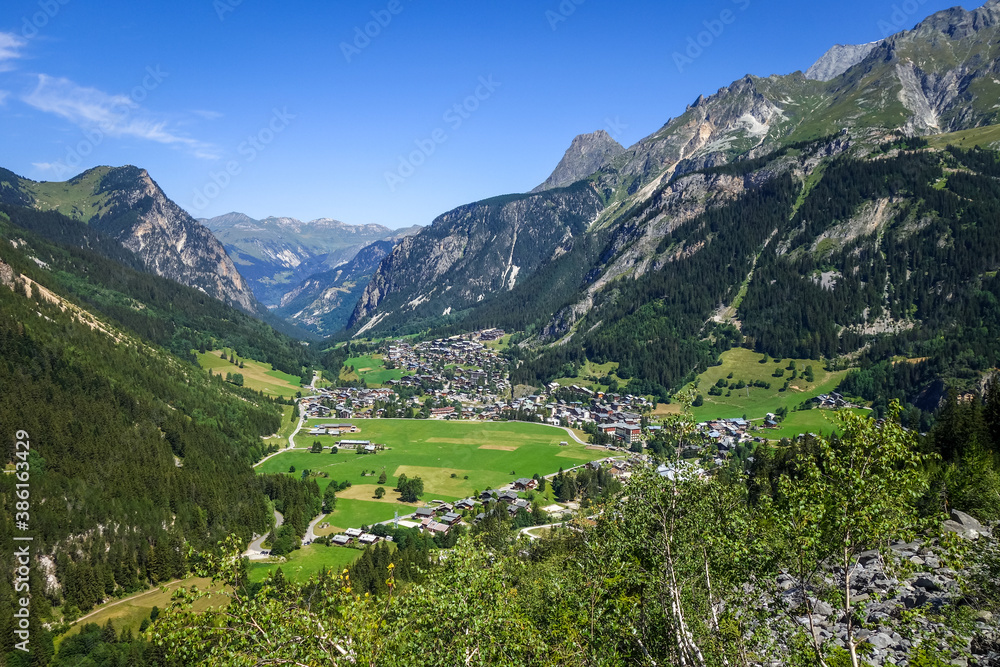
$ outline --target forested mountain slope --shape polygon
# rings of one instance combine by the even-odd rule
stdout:
[[[245,538],[255,531],[263,533],[273,522],[268,499],[311,493],[305,485],[298,490],[293,479],[277,486],[256,475],[250,465],[266,451],[260,436],[275,432],[280,422],[280,406],[250,391],[223,382],[145,340],[89,306],[64,287],[99,290],[98,278],[113,269],[110,262],[75,266],[91,276],[89,285],[75,282],[74,265],[99,256],[58,249],[0,220],[0,429],[3,431],[4,460],[27,463],[20,469],[30,474],[30,546],[36,559],[31,575],[32,657],[46,665],[52,638],[37,621],[51,604],[74,615],[121,591],[133,591],[187,572],[186,544],[207,546],[233,532]],[[15,475],[0,475],[4,567],[13,572]],[[14,595],[10,578],[0,580],[0,652],[12,650]],[[137,285],[143,289],[163,289],[155,282],[172,283],[139,272],[122,277],[120,285],[132,278],[151,280]],[[16,439],[31,441],[26,458],[15,454]],[[97,302],[125,297],[111,290],[95,295]],[[151,311],[167,305],[153,297],[149,301]],[[151,317],[146,322],[152,327],[164,321]]]
[[[546,260],[524,264],[465,252],[489,238],[504,255],[514,232],[550,234],[553,227],[549,213],[556,204],[543,198],[536,207],[492,215],[489,201],[473,204],[444,215],[410,241],[401,245],[385,260],[362,297],[349,324],[350,333],[399,330],[403,318],[410,328],[437,326],[501,310],[497,304],[510,302],[509,292],[539,277],[528,293],[541,294],[555,263],[579,246],[579,253],[592,254],[594,245],[607,245],[613,255],[623,239],[645,234],[655,249],[665,225],[655,230],[637,219],[635,212],[649,210],[677,176],[766,156],[785,146],[800,150],[811,142],[826,138],[814,160],[830,157],[849,146],[861,148],[860,157],[896,133],[927,135],[996,123],[1000,54],[1000,1],[992,0],[974,11],[955,9],[936,14],[909,30],[890,37],[873,46],[861,60],[827,81],[814,80],[798,72],[785,76],[745,77],[707,97],[701,97],[659,130],[621,153],[613,151],[602,166],[572,189],[589,189],[599,197],[579,211],[588,225],[558,243],[542,242]],[[683,209],[674,209],[677,224],[706,211],[702,201],[736,196],[742,188],[735,180],[683,181],[692,191],[688,196],[673,187],[670,194],[684,201]],[[481,269],[474,289],[465,289],[464,263],[474,257]],[[488,230],[455,223],[465,216],[493,220]],[[654,260],[649,254],[634,261],[641,266]],[[586,300],[576,302],[578,312],[590,308]],[[515,281],[510,280],[513,265],[519,268]]]
[[[208,346],[231,347],[241,356],[270,363],[276,368],[296,375],[312,361],[310,349],[291,337],[278,332],[270,325],[235,308],[224,305],[201,291],[149,273],[139,258],[124,248],[113,238],[82,222],[70,219],[57,212],[44,212],[25,207],[0,206],[0,234],[43,264],[52,288],[61,294],[72,294],[89,308],[102,313],[136,335],[162,346],[179,356],[190,358],[190,350]],[[276,326],[283,324],[276,318],[265,315]]]

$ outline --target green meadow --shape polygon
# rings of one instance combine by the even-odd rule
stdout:
[[[303,547],[289,554],[284,563],[250,562],[250,579],[254,582],[258,582],[264,579],[269,572],[276,570],[280,567],[285,578],[297,582],[304,582],[325,567],[333,571],[338,571],[350,565],[362,555],[362,550],[344,547],[333,547],[315,544]]]
[[[764,355],[742,348],[734,348],[721,355],[722,365],[710,368],[699,376],[696,391],[704,397],[704,405],[692,409],[694,417],[699,421],[747,416],[752,419],[764,417],[768,412],[775,412],[782,407],[788,409],[790,418],[792,409],[817,396],[834,391],[846,375],[848,371],[826,371],[822,361],[803,359],[769,359],[767,363],[760,363]],[[711,396],[708,392],[721,378],[730,383],[742,380],[748,384],[758,380],[771,383],[771,388],[749,387],[739,390],[722,388],[722,396]],[[791,378],[792,372],[787,369],[791,361],[795,361],[798,377],[791,381],[787,391],[780,391],[786,381]],[[814,382],[808,382],[801,376],[807,366],[812,366],[814,374]],[[782,377],[772,376],[779,369],[785,369]],[[684,389],[691,389],[694,385],[689,385]]]
[[[384,358],[380,355],[371,355],[367,356],[350,358],[345,361],[341,376],[342,380],[349,381],[364,380],[368,386],[382,385],[391,380],[399,380],[407,372],[401,369],[386,369]],[[352,368],[353,372],[347,372],[347,368]]]
[[[411,512],[414,506],[401,503],[393,490],[400,474],[424,479],[424,502],[433,499],[454,500],[525,477],[548,474],[605,457],[606,453],[576,443],[561,429],[545,425],[508,422],[455,422],[431,420],[378,420],[352,420],[361,432],[343,438],[369,440],[387,445],[390,449],[369,455],[359,455],[351,450],[341,450],[332,455],[330,447],[341,438],[330,436],[311,436],[302,432],[297,439],[299,445],[307,447],[317,440],[324,445],[323,453],[312,453],[305,449],[288,450],[266,461],[256,469],[261,473],[286,473],[300,475],[307,469],[314,475],[327,474],[316,478],[322,490],[332,481],[351,480],[352,487],[339,493],[336,511],[324,520],[341,529],[392,519],[397,509],[402,515]],[[374,499],[378,476],[384,470],[387,476],[385,498]],[[332,420],[309,420],[307,426],[328,422]],[[569,446],[559,446],[564,440]]]
[[[271,396],[295,397],[296,392],[301,391],[300,378],[274,369],[268,364],[247,359],[242,359],[245,368],[239,368],[238,364],[233,364],[220,357],[221,350],[200,354],[194,351],[202,368],[211,370],[214,374],[239,373],[244,376],[244,386]],[[232,351],[227,349],[225,354],[229,355]]]

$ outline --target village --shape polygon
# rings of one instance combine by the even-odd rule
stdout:
[[[535,493],[546,480],[550,480],[562,473],[553,473],[544,477],[520,478],[499,488],[487,489],[474,496],[454,501],[432,500],[408,514],[370,526],[351,528],[324,538],[332,546],[363,548],[383,541],[392,542],[393,538],[385,528],[389,526],[417,529],[432,536],[443,536],[458,528],[479,524],[493,511],[500,510],[512,520],[532,512]],[[586,469],[593,471],[604,469],[614,479],[625,485],[638,466],[652,465],[647,456],[633,455],[628,457],[611,457],[586,463],[567,470]],[[540,507],[545,527],[567,522],[581,507],[579,502],[569,501]],[[522,530],[529,538],[535,537],[527,532],[536,524],[530,521]]]

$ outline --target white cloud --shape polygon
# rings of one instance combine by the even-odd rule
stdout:
[[[43,112],[55,114],[88,131],[97,131],[111,137],[124,137],[137,138],[187,149],[200,159],[217,159],[219,151],[212,145],[180,134],[173,130],[168,119],[144,109],[131,97],[124,95],[111,95],[95,88],[81,86],[65,78],[58,78],[40,74],[35,89],[22,99],[25,103]],[[136,88],[143,91],[150,92],[145,88]]]
[[[10,94],[10,91],[0,90],[0,106],[4,105],[7,98]]]
[[[32,163],[33,167],[42,172],[55,172],[60,173],[65,170],[65,166],[59,163]]]
[[[22,57],[19,50],[25,45],[25,41],[13,33],[0,32],[0,72],[13,70],[13,66],[9,61]]]

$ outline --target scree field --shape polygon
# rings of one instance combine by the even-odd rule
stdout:
[[[408,515],[416,505],[402,504],[393,490],[400,474],[423,478],[425,491],[420,504],[432,499],[455,500],[508,483],[517,478],[548,474],[606,457],[608,453],[576,443],[563,429],[537,424],[502,422],[455,422],[428,420],[355,420],[359,433],[342,436],[310,436],[305,429],[296,436],[297,448],[277,455],[256,467],[259,473],[285,473],[299,476],[308,469],[323,490],[332,482],[351,481],[352,487],[339,492],[336,511],[323,520],[337,529],[361,526],[393,518],[395,511]],[[331,448],[340,438],[366,440],[387,445],[388,450],[362,456],[344,448],[333,454]],[[324,445],[323,453],[313,453],[307,450],[317,440]],[[374,498],[377,486],[383,486],[387,492],[380,501]],[[309,420],[308,427],[337,420]],[[383,469],[388,477],[383,485],[376,483]]]

